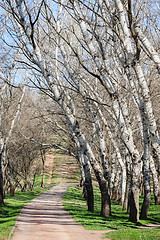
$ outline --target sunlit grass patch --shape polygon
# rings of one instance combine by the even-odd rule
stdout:
[[[117,240],[122,239],[154,239],[150,237],[152,236],[156,239],[160,239],[160,237],[158,238],[156,237],[160,236],[160,228],[156,229],[139,229],[143,225],[152,224],[156,224],[160,223],[160,206],[154,205],[154,200],[152,196],[151,208],[150,206],[148,220],[144,220],[137,223],[132,223],[128,221],[128,214],[124,211],[122,211],[122,206],[118,205],[118,201],[112,201],[112,216],[106,217],[105,218],[100,216],[101,200],[100,196],[100,192],[98,189],[94,189],[95,208],[95,212],[93,213],[88,212],[86,202],[82,197],[82,193],[80,187],[70,187],[63,198],[63,203],[67,211],[72,214],[76,221],[80,222],[86,229],[93,230],[115,230],[106,234],[106,238],[117,239]],[[143,198],[140,196],[140,203],[142,203]],[[124,232],[124,238],[122,237]]]
[[[159,240],[160,238],[160,228],[156,228],[158,229],[128,229],[122,230],[122,229],[118,231],[113,231],[106,234],[104,239],[107,238],[109,238],[113,240]]]

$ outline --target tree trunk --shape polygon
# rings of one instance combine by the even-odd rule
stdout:
[[[87,201],[88,210],[89,208],[88,203],[88,199],[87,188],[86,187],[87,183],[84,181],[82,184],[82,194],[83,198]]]
[[[150,169],[152,174],[153,184],[153,190],[155,201],[155,205],[160,205],[160,201],[159,188],[159,183],[157,173],[155,166],[154,160],[153,159],[151,155],[150,156]]]
[[[82,150],[79,150],[79,156],[78,160],[80,164],[81,170],[81,177],[82,179],[81,184],[83,188],[83,196],[85,200],[87,200],[88,211],[93,212],[94,212],[94,196],[93,192],[92,179],[90,167],[89,163],[87,159],[87,157]],[[78,143],[77,143],[78,145],[80,144]]]
[[[114,181],[116,173],[116,166],[117,168],[116,161],[116,157],[115,153],[112,154],[111,163],[111,170],[110,177],[109,190],[110,196],[112,200],[112,195],[113,191]]]
[[[3,206],[4,204],[4,181],[3,177],[4,179],[3,173],[4,175],[3,168],[4,170],[3,165],[3,152],[4,142],[2,136],[1,120],[1,114],[0,117],[0,206]]]
[[[84,149],[85,154],[89,160],[93,169],[97,180],[100,188],[101,194],[101,216],[110,216],[111,214],[111,206],[110,197],[108,193],[108,189],[106,185],[107,182],[106,181],[99,165],[98,161],[96,160],[94,155],[91,149],[89,144],[87,142],[84,135],[82,134],[80,134],[80,128],[78,132],[79,134],[79,140]],[[77,126],[78,128],[78,125]]]
[[[10,196],[13,197],[15,192],[15,189],[12,177],[11,176],[10,171],[8,171],[8,179],[10,191]]]
[[[71,132],[74,139],[76,145],[80,147],[81,151],[82,151],[89,161],[93,169],[99,185],[101,191],[102,201],[102,207],[101,214],[104,216],[110,216],[111,214],[111,206],[110,199],[106,185],[106,181],[100,167],[99,163],[96,159],[92,150],[86,139],[84,134],[81,133],[81,131],[78,120],[76,119],[75,118],[69,109],[67,109],[67,107],[63,101],[62,108],[66,116],[66,120],[69,128]],[[106,197],[105,195],[106,193]]]
[[[130,193],[129,195],[130,187],[130,178],[128,175],[126,183],[126,189],[124,201],[123,206],[123,210],[124,210],[128,211],[126,212],[129,213],[129,207],[128,200],[129,202],[129,197]]]
[[[133,156],[132,157],[132,162],[133,162],[132,166],[131,181],[131,190],[129,198],[129,205],[130,209],[129,216],[129,221],[134,222],[138,222],[139,220],[139,201],[140,183],[140,166],[141,160],[139,154],[134,153],[136,154]]]
[[[143,177],[144,195],[144,200],[142,206],[140,215],[140,219],[147,219],[149,206],[150,206],[151,198],[150,178],[150,163],[149,161],[150,157],[149,140],[148,122],[146,119],[145,115],[144,106],[142,102],[141,107],[141,112],[143,127],[143,135],[144,151],[142,159],[143,159]]]
[[[43,173],[42,178],[41,187],[44,188],[45,186],[45,169],[43,169]]]
[[[136,24],[132,25],[134,26],[135,33],[137,34],[141,42],[150,55],[151,58],[157,66],[158,70],[160,70],[160,57],[158,51],[155,50],[154,47],[143,33],[140,26],[138,25],[140,24]]]
[[[155,195],[154,194],[155,200],[155,205],[160,205],[160,196],[158,195],[159,196]]]
[[[118,166],[116,175],[114,181],[112,191],[112,200],[118,200],[118,185],[120,174],[120,167]]]
[[[104,177],[107,181],[109,186],[110,179],[109,174],[108,159],[106,153],[106,145],[104,137],[103,129],[98,118],[95,110],[92,104],[87,100],[88,101],[85,101],[87,107],[92,118],[94,127],[95,127],[98,138],[99,144],[99,149],[101,160],[102,165],[104,174]],[[99,110],[99,106],[97,105],[96,105],[96,109],[98,108]]]
[[[46,159],[45,154],[45,150],[41,150],[42,166],[43,168],[42,178],[41,187],[44,188],[45,186],[45,161]]]
[[[15,190],[14,186],[12,182],[10,182],[10,195],[12,198],[15,194]]]
[[[94,212],[94,198],[93,189],[92,180],[90,167],[86,156],[87,155],[83,154],[84,160],[84,165],[83,165],[85,176],[85,185],[84,183],[87,193],[87,199],[88,211],[93,212]]]
[[[135,223],[139,221],[139,189],[138,192],[136,187],[134,188],[132,187],[129,198],[129,221],[133,222]]]
[[[124,163],[124,167],[121,171],[121,176],[122,174],[121,179],[122,177],[121,181],[121,185],[120,183],[121,187],[120,186],[121,190],[120,193],[121,191],[121,196],[119,196],[120,204],[123,205],[124,203],[126,188],[126,177],[127,179],[126,172],[126,167]]]
[[[139,206],[139,191],[138,193],[135,191],[131,190],[131,192],[129,198],[129,221],[133,222],[135,223],[139,221],[139,208],[138,210]]]
[[[144,191],[145,196],[144,194],[144,200],[142,206],[140,215],[140,219],[147,219],[148,215],[148,210],[150,205],[151,199],[151,192],[149,191]]]
[[[87,201],[88,211],[93,212],[94,212],[94,200],[93,189],[92,184],[89,180],[89,182],[85,182],[85,185],[87,193]]]
[[[131,167],[132,169],[131,163],[132,165],[131,160],[131,158],[129,153],[127,149],[126,150],[125,156],[126,162],[126,169],[127,173],[126,188],[125,197],[123,206],[123,210],[127,210],[128,215],[130,211],[129,204],[129,199],[131,187]]]
[[[79,158],[78,160],[80,164],[81,174],[80,186],[82,189],[82,194],[83,198],[87,201],[87,191],[85,183],[85,177],[84,168],[82,164],[82,162],[81,164]]]
[[[149,206],[150,206],[151,198],[150,180],[150,173],[149,164],[149,160],[145,159],[144,164],[145,165],[144,168],[143,180],[144,190],[144,198],[142,206],[140,215],[140,219],[147,219]],[[147,168],[146,166],[147,164]]]
[[[3,174],[0,168],[0,206],[3,206],[4,205],[4,201],[3,188]],[[1,165],[0,167],[1,169]]]
[[[102,217],[111,216],[111,206],[110,197],[108,193],[108,188],[106,186],[106,182],[100,182],[99,185],[100,185],[101,195],[101,215]]]
[[[139,62],[137,62],[134,68],[137,75],[140,86],[142,91],[144,106],[145,116],[148,122],[148,128],[150,133],[152,148],[153,146],[154,152],[157,160],[158,166],[158,170],[160,174],[160,140],[158,134],[157,123],[156,125],[155,117],[153,111],[152,103],[149,89],[147,83],[146,79],[145,79],[143,71],[141,66]]]
[[[7,169],[7,165],[3,166],[2,170],[3,168],[2,172],[3,170],[3,190],[4,200],[7,196],[8,187],[7,183],[8,185],[7,178],[8,173]]]
[[[92,156],[91,154],[92,159],[90,160],[97,180],[98,182],[101,193],[101,216],[105,217],[107,216],[111,216],[111,206],[110,197],[108,193],[108,189],[106,185],[107,184],[106,179],[105,179],[100,167],[98,164],[98,162],[95,162],[95,160]],[[91,150],[89,149],[88,149],[89,151]]]

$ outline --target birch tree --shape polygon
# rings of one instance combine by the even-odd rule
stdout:
[[[152,103],[150,90],[148,85],[150,66],[154,69],[157,79],[159,72],[159,54],[155,47],[154,42],[147,37],[154,34],[144,22],[146,16],[139,4],[139,1],[123,1],[119,0],[109,1],[61,1],[52,3],[48,1],[35,1],[31,7],[27,1],[8,1],[3,7],[10,13],[8,26],[15,37],[16,46],[20,47],[23,54],[19,62],[25,62],[26,67],[30,69],[30,81],[48,96],[55,101],[65,119],[68,131],[74,143],[81,160],[91,164],[99,184],[102,196],[102,209],[101,213],[103,216],[110,215],[110,198],[108,193],[107,184],[110,178],[108,170],[106,147],[107,143],[106,136],[109,138],[116,153],[116,158],[122,170],[122,183],[121,187],[122,203],[126,202],[125,196],[129,196],[130,221],[139,222],[139,197],[143,163],[144,201],[141,213],[141,218],[146,218],[150,202],[150,176],[152,157],[151,147],[154,152],[155,161],[159,166],[159,139],[156,120]],[[150,13],[157,27],[158,21],[150,9]],[[90,125],[84,120],[83,113],[90,121]],[[54,7],[58,7],[58,15],[54,14]],[[126,182],[126,175],[130,183],[129,187]],[[158,200],[158,193],[156,189],[156,197]],[[123,155],[124,148],[127,154]],[[87,131],[86,125],[91,131]],[[146,26],[147,32],[143,31]],[[147,7],[148,2],[143,5]]]
[[[102,208],[101,215],[105,216],[106,215],[110,215],[110,200],[108,194],[108,192],[106,186],[106,182],[101,171],[100,167],[97,163],[96,159],[89,145],[86,140],[85,136],[81,132],[78,121],[74,115],[73,109],[73,105],[71,104],[70,106],[70,96],[65,94],[61,95],[61,93],[63,89],[63,87],[58,87],[55,85],[53,85],[54,81],[52,80],[54,79],[52,75],[48,73],[47,69],[50,65],[46,65],[46,62],[42,60],[41,50],[37,44],[39,42],[33,42],[37,40],[31,39],[28,30],[26,32],[26,22],[21,20],[26,17],[24,17],[22,9],[22,2],[17,2],[16,9],[18,9],[19,18],[21,23],[19,25],[19,20],[17,23],[18,28],[20,33],[23,32],[28,39],[32,49],[29,49],[25,47],[26,45],[27,46],[25,41],[24,44],[25,50],[29,57],[33,54],[31,61],[31,63],[36,64],[36,65],[42,74],[43,77],[45,81],[43,83],[48,85],[50,93],[49,93],[52,98],[56,101],[61,108],[63,113],[65,114],[66,121],[68,125],[69,130],[74,139],[75,143],[77,142],[81,147],[90,161],[93,168],[96,176],[99,183],[102,195]],[[33,26],[31,20],[30,23],[31,29]],[[15,9],[12,8],[12,13],[14,14]],[[29,12],[28,11],[28,16],[31,16]],[[39,86],[40,87],[42,83],[42,81]],[[23,38],[23,35],[20,36]],[[9,3],[10,5],[11,7],[11,3]]]
[[[86,14],[87,11],[92,11],[91,16],[95,15],[105,21],[109,27],[113,31],[113,36],[118,37],[120,44],[123,43],[125,47],[121,49],[124,54],[124,58],[115,58],[112,53],[112,57],[116,59],[115,64],[119,70],[121,65],[124,69],[123,77],[132,85],[132,90],[137,94],[134,86],[137,84],[140,86],[142,93],[143,99],[140,100],[144,102],[145,114],[148,121],[152,121],[151,126],[156,125],[155,120],[152,109],[152,105],[150,99],[149,92],[140,61],[140,47],[137,36],[135,36],[132,28],[133,18],[131,6],[131,2],[129,0],[127,7],[123,5],[121,1],[115,1],[115,9],[117,9],[119,16],[119,22],[120,34],[118,34],[117,29],[112,27],[111,23],[106,21],[106,17],[103,9],[103,5],[101,1],[99,1],[99,6],[103,15],[101,15],[94,10],[93,9],[91,4],[89,5],[83,2],[83,3],[74,2],[73,8],[77,21],[79,22],[80,30],[83,36],[83,40],[87,46],[87,50],[89,51],[102,78],[101,80],[97,77],[105,88],[107,89],[110,95],[114,93],[113,80],[106,83],[106,79],[104,78],[104,74],[101,67],[103,63],[102,59],[100,63],[100,58],[96,49],[98,49],[98,43],[99,45],[99,52],[102,52],[102,58],[103,60],[102,44],[96,34],[97,34],[96,29],[93,33],[92,24],[90,20]],[[122,139],[133,157],[132,160],[133,167],[132,174],[132,180],[133,192],[131,189],[131,193],[130,204],[132,205],[130,215],[130,221],[137,221],[138,217],[138,191],[138,187],[136,190],[135,188],[140,182],[140,171],[141,164],[140,155],[136,149],[134,142],[131,128],[127,132],[127,129],[123,128],[122,135]],[[127,123],[127,128],[129,127],[127,118],[128,112],[127,105],[122,105],[122,100],[125,104],[127,100],[123,100],[122,96],[120,96],[118,91],[114,100],[112,99],[114,113],[120,121],[119,123],[125,126]],[[135,71],[137,78],[137,83],[132,79],[131,74],[133,74],[133,71]],[[113,71],[108,66],[104,66],[107,68],[107,73],[113,76]],[[144,111],[139,101],[138,102],[138,108],[140,112]],[[79,56],[79,60],[82,66],[83,63],[82,56]],[[139,96],[134,94],[133,96],[135,100],[139,98]],[[134,212],[132,206],[136,203],[136,207]],[[118,78],[118,74],[114,72],[116,80]],[[146,144],[146,137],[144,137],[144,147]],[[126,14],[126,9],[129,9],[129,15]],[[127,140],[125,135],[129,136],[130,141]],[[131,38],[133,38],[135,45],[131,42]],[[158,144],[155,151],[158,151],[159,147]],[[120,61],[120,65],[117,64],[116,60]],[[155,129],[155,138],[157,138],[156,131]],[[111,9],[111,5],[106,6]],[[119,114],[119,110],[124,115]],[[135,212],[136,216],[131,215]],[[129,20],[129,26],[127,25]],[[142,122],[144,121],[142,117]],[[111,13],[111,10],[108,12]],[[90,25],[88,24],[90,21]],[[125,115],[125,119],[123,118]],[[82,40],[81,43],[82,46]]]
[[[1,90],[1,128],[0,127],[1,131],[1,148],[0,157],[1,155],[0,162],[0,173],[1,171],[0,191],[1,195],[0,196],[0,204],[3,205],[4,203],[5,192],[6,184],[6,170],[8,162],[7,157],[7,146],[9,141],[11,137],[18,117],[20,113],[21,108],[21,104],[23,100],[25,92],[25,88],[22,89],[22,93],[18,103],[17,108],[12,117],[12,121],[9,122],[9,126],[8,130],[6,134],[4,134],[5,132],[3,128],[4,127],[3,118],[4,117],[3,115],[4,109],[5,111],[3,104],[3,91],[7,88],[7,84],[4,84],[4,85]]]

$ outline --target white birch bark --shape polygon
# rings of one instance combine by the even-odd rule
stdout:
[[[102,199],[102,204],[103,208],[101,213],[103,216],[112,214],[111,213],[110,206],[110,200],[107,192],[106,185],[106,181],[103,176],[103,174],[99,165],[96,159],[92,150],[85,137],[81,132],[78,121],[77,120],[73,114],[69,104],[67,104],[64,100],[59,89],[60,89],[60,85],[59,88],[55,85],[53,85],[51,75],[49,76],[47,70],[46,72],[45,63],[42,58],[40,49],[39,48],[37,44],[35,42],[34,47],[34,51],[32,54],[32,61],[38,66],[41,71],[42,74],[48,83],[52,92],[54,96],[54,99],[58,104],[61,108],[65,116],[66,120],[69,130],[74,137],[76,141],[78,141],[80,145],[82,150],[83,150],[87,157],[89,159],[92,166],[97,179],[99,183],[103,198]],[[18,5],[20,17],[24,19],[21,10],[20,5],[19,7]],[[26,26],[25,25],[25,21],[23,21],[23,27],[22,31]],[[27,34],[29,40],[30,37],[27,31],[25,31],[25,34]],[[28,54],[30,55],[30,51]]]
[[[139,221],[139,190],[138,185],[140,181],[140,165],[141,159],[139,153],[134,144],[132,133],[132,131],[129,125],[127,125],[128,132],[127,130],[126,132],[126,126],[125,122],[122,117],[126,115],[125,119],[128,123],[127,117],[128,113],[126,113],[127,108],[124,107],[123,102],[122,104],[120,103],[122,110],[122,112],[119,111],[119,107],[117,102],[115,105],[113,105],[114,110],[118,120],[119,119],[120,119],[119,123],[121,123],[120,125],[122,136],[122,138],[131,154],[133,162],[132,175],[132,181],[130,199],[130,215],[129,220],[132,221]],[[127,65],[131,65],[134,59],[134,55],[135,55],[132,48],[131,39],[131,33],[127,25],[127,23],[125,15],[125,11],[122,2],[119,0],[115,0],[119,13],[120,21],[121,25],[124,35],[124,43],[127,55]],[[123,112],[124,115],[123,116],[122,115]],[[135,205],[135,210],[134,208]]]
[[[94,110],[92,104],[87,101],[85,101],[86,105],[89,110],[89,112],[93,120],[94,128],[95,126],[96,131],[99,141],[99,147],[101,160],[104,173],[104,176],[105,178],[108,182],[109,184],[109,179],[110,179],[109,175],[108,162],[106,152],[106,146],[105,141],[102,130],[100,124],[100,123],[97,116],[96,117],[96,112]]]
[[[94,47],[94,42],[92,38],[93,37],[89,35],[89,32],[88,32],[86,23],[83,18],[84,15],[82,11],[83,11],[81,8],[81,12],[80,9],[79,9],[77,1],[74,1],[74,5],[75,13],[78,19],[82,19],[81,20],[79,24],[80,24],[82,34],[87,45],[94,61],[96,66],[98,70],[102,76],[103,81],[101,81],[101,83],[106,89],[109,93],[113,94],[115,91],[112,83],[109,78],[108,78],[106,73],[104,69],[103,63],[101,62],[100,61],[99,54],[95,45]]]
[[[158,159],[159,163],[160,162],[159,158],[160,154],[160,143],[157,131],[157,128],[152,108],[152,103],[151,103],[149,91],[146,80],[145,80],[143,72],[139,62],[136,62],[134,69],[135,69],[142,91],[144,104],[145,104],[145,112],[147,119],[149,122],[149,127],[151,135],[151,139],[154,150],[155,149]],[[116,3],[119,10],[120,16],[121,25],[125,34],[125,38],[127,39],[128,46],[126,46],[127,53],[130,54],[132,48],[131,43],[131,38],[129,32],[129,28],[128,28],[125,20],[124,19],[124,14],[123,5],[122,5],[120,0],[116,0]],[[160,60],[159,56],[156,52],[153,47],[148,40],[143,34],[139,26],[135,26],[135,32],[136,32],[153,59],[159,68]],[[132,86],[134,85],[131,82]],[[134,55],[134,53],[131,54]]]
[[[106,186],[106,181],[104,177],[100,166],[98,162],[95,157],[93,152],[84,135],[83,133],[82,135],[80,128],[79,129],[79,124],[77,120],[75,120],[75,123],[70,122],[73,118],[72,117],[70,121],[70,117],[69,115],[66,115],[66,120],[70,129],[70,130],[75,138],[77,138],[78,141],[82,149],[89,160],[92,166],[100,188],[102,197],[102,202],[101,215],[104,216],[109,216],[111,213],[110,204],[110,200]]]
[[[99,115],[100,115],[103,122],[105,126],[106,130],[106,131],[111,142],[115,150],[116,156],[117,159],[121,167],[122,173],[122,195],[121,197],[122,201],[122,205],[124,201],[124,199],[126,188],[126,167],[123,160],[122,161],[122,157],[117,143],[115,139],[116,139],[114,135],[112,133],[105,118],[104,117],[102,111],[98,108],[97,107],[98,111]]]
[[[131,181],[132,165],[132,161],[128,150],[125,148],[124,154],[126,163],[127,174],[126,187],[125,197],[124,199],[123,210],[127,210],[127,213],[129,213],[129,199],[131,188]]]
[[[150,94],[145,77],[144,76],[142,69],[139,63],[137,63],[134,68],[135,68],[136,73],[138,78],[139,84],[141,88],[143,97],[144,105],[144,110],[146,118],[147,118],[149,130],[150,132],[152,145],[157,157],[158,161],[159,168],[160,170],[160,141],[159,139],[157,127],[153,111],[152,103],[151,101]]]
[[[140,219],[147,219],[149,206],[150,206],[151,196],[150,178],[150,157],[149,140],[148,122],[147,119],[146,121],[144,110],[144,106],[142,103],[141,109],[143,125],[143,143],[144,141],[143,145],[144,149],[142,158],[143,160],[143,178],[144,194],[144,198],[142,208],[141,207]]]
[[[126,124],[122,116],[121,110],[119,106],[118,100],[116,97],[115,100],[112,100],[114,112],[120,127],[122,135],[122,138],[125,143],[129,149],[129,150],[136,160],[135,165],[136,178],[135,176],[134,180],[136,180],[137,176],[140,171],[139,170],[139,162],[140,157],[138,152],[137,149],[135,151],[135,146],[133,142],[132,131],[131,129],[127,130]],[[101,69],[101,64],[99,60],[98,53],[97,54],[93,42],[94,41],[90,39],[87,29],[85,21],[82,19],[80,23],[82,32],[84,36],[84,38],[88,44],[88,47],[92,55],[93,56],[98,69]],[[103,80],[103,84],[109,93],[115,94],[115,91],[111,82],[107,77],[106,79],[106,75],[104,71],[100,71],[102,75]],[[127,47],[129,51],[131,49],[129,48],[131,40],[128,38],[130,38],[130,34],[125,24],[124,29],[126,49]],[[80,17],[81,15],[78,8],[75,4],[76,12],[80,13],[79,14]],[[123,21],[124,16],[125,15],[121,16],[121,17]],[[123,6],[124,5],[120,6],[123,7]],[[107,80],[107,85],[106,83]]]
[[[114,181],[114,184],[112,190],[112,199],[114,200],[118,200],[118,192],[119,182],[121,171],[121,169],[118,165],[116,169],[117,170],[116,173]]]
[[[131,34],[129,30],[127,21],[126,19],[125,10],[121,0],[115,0],[117,7],[117,8],[119,12],[120,22],[123,32],[124,36],[123,35],[124,40],[124,44],[126,51],[128,54],[128,58],[133,57],[132,56],[132,49],[131,38]],[[130,59],[126,59],[128,60]]]
[[[124,121],[117,97],[116,99],[112,100],[113,107],[115,114],[120,126],[123,139],[127,145],[132,154],[134,152],[134,148],[135,148],[132,135],[131,136],[132,131],[131,129],[127,130],[125,121]],[[127,54],[129,54],[132,48],[130,47],[131,45],[131,38],[129,30],[127,26],[127,23],[125,19],[124,11],[123,6],[120,0],[116,0],[117,5],[119,8],[121,22],[125,36],[124,36],[126,44],[126,49],[128,49],[129,53]],[[91,40],[87,31],[86,23],[85,23],[83,19],[80,24],[81,24],[82,33],[84,34],[84,37],[89,44],[89,48],[92,55],[93,57],[94,55],[98,56],[95,49],[93,42],[93,40]],[[109,80],[107,77],[108,85],[105,85],[108,91],[108,92],[112,92],[114,95],[115,91],[113,85]],[[76,10],[79,14],[80,17],[81,15],[75,1],[75,5],[74,5]],[[97,66],[100,70],[100,64],[101,64],[98,57],[96,59],[98,65]],[[106,76],[102,75],[104,83],[105,81],[106,83]],[[123,112],[126,111],[122,103],[123,108]]]
[[[111,200],[112,198],[112,196],[115,179],[116,173],[117,164],[116,161],[116,154],[114,153],[112,154],[111,163],[111,169],[110,182],[109,186],[110,194]]]
[[[158,69],[158,70],[160,74],[160,57],[159,53],[155,50],[153,46],[147,38],[143,33],[139,25],[135,24],[134,28],[135,32],[138,36],[143,45],[148,52],[150,56],[156,65]]]

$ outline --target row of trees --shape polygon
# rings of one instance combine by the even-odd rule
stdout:
[[[126,1],[118,0],[72,1],[66,0],[56,1],[38,0],[34,1],[16,0],[6,0],[2,5],[2,19],[7,31],[3,39],[10,47],[14,53],[18,52],[17,63],[26,72],[31,85],[40,90],[49,100],[50,109],[41,114],[48,126],[56,126],[56,131],[63,140],[70,139],[68,151],[76,156],[80,165],[84,185],[87,195],[88,211],[94,211],[94,202],[91,166],[93,170],[100,188],[102,201],[101,216],[107,216],[111,215],[111,205],[110,198],[115,198],[118,194],[124,209],[128,209],[130,221],[135,222],[139,221],[139,196],[141,187],[143,184],[144,199],[140,215],[141,220],[147,218],[148,210],[151,199],[151,175],[156,205],[160,203],[158,180],[160,169],[160,142],[158,134],[159,96],[159,81],[160,65],[159,42],[159,17],[160,8],[157,0],[147,1]]]
[[[41,143],[42,138],[44,138],[43,133],[40,129],[38,121],[35,117],[35,111],[36,109],[33,103],[33,99],[26,90],[24,94],[24,88],[16,88],[16,90],[11,87],[12,86],[8,87],[6,83],[1,82],[2,86],[1,97],[1,157],[1,190],[0,195],[1,205],[3,205],[3,200],[7,192],[9,187],[12,195],[14,195],[14,190],[16,186],[21,188],[23,192],[28,188],[32,188],[34,181],[34,175],[41,168],[37,165],[40,165],[40,152],[43,147]],[[32,132],[36,136],[37,142],[33,144],[30,139],[26,137],[26,131],[32,138]]]

